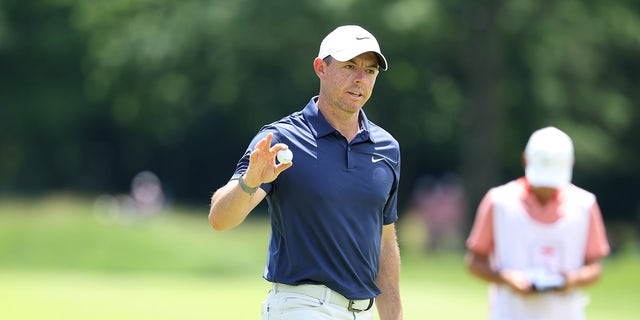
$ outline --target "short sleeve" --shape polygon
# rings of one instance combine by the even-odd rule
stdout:
[[[590,219],[588,236],[587,241],[587,246],[585,252],[585,261],[599,260],[607,256],[610,252],[610,247],[607,239],[606,232],[600,208],[595,201],[590,210]]]
[[[488,255],[493,251],[494,247],[493,224],[493,210],[494,204],[491,196],[491,192],[488,192],[484,197],[480,203],[477,210],[475,220],[469,236],[466,241],[467,249],[477,254]]]

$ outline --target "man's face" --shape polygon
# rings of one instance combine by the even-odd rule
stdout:
[[[378,73],[378,62],[376,54],[372,52],[366,52],[351,59],[351,60],[343,62],[333,59],[326,67],[326,73],[322,79],[321,88],[326,94],[325,97],[328,98],[331,105],[340,109],[345,112],[351,113],[358,112],[371,96]]]

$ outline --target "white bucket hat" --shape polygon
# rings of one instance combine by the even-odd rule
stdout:
[[[380,68],[386,71],[388,67],[388,64],[385,57],[382,55],[379,44],[373,35],[362,27],[355,25],[348,25],[338,27],[326,36],[321,43],[318,58],[323,59],[330,55],[337,60],[342,62],[347,61],[365,52],[373,52],[377,55]]]
[[[554,127],[548,127],[535,131],[530,137],[525,150],[525,161],[526,159],[525,174],[530,185],[536,187],[545,187],[558,188],[571,182],[574,159],[574,152],[572,140],[569,136],[560,130]]]

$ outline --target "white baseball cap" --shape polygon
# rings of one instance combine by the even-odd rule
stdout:
[[[536,187],[543,187],[558,188],[571,182],[574,159],[574,152],[572,140],[569,136],[560,130],[554,127],[545,127],[534,132],[529,139],[525,149],[525,158],[526,162],[525,173],[527,179],[530,185]]]
[[[372,34],[360,26],[354,25],[345,25],[337,28],[327,35],[323,40],[320,47],[318,58],[323,59],[330,55],[337,60],[342,62],[347,61],[365,52],[373,52],[377,54],[380,68],[386,71],[388,67],[386,59],[382,54],[378,42]]]

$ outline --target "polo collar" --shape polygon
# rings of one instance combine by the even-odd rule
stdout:
[[[333,133],[338,131],[331,126],[319,111],[317,104],[318,96],[313,96],[303,110],[302,114],[309,124],[314,135],[318,138],[333,134]],[[371,127],[367,117],[363,110],[360,110],[359,116],[361,129],[361,134],[365,140],[367,139],[375,143],[374,137],[371,134]]]

